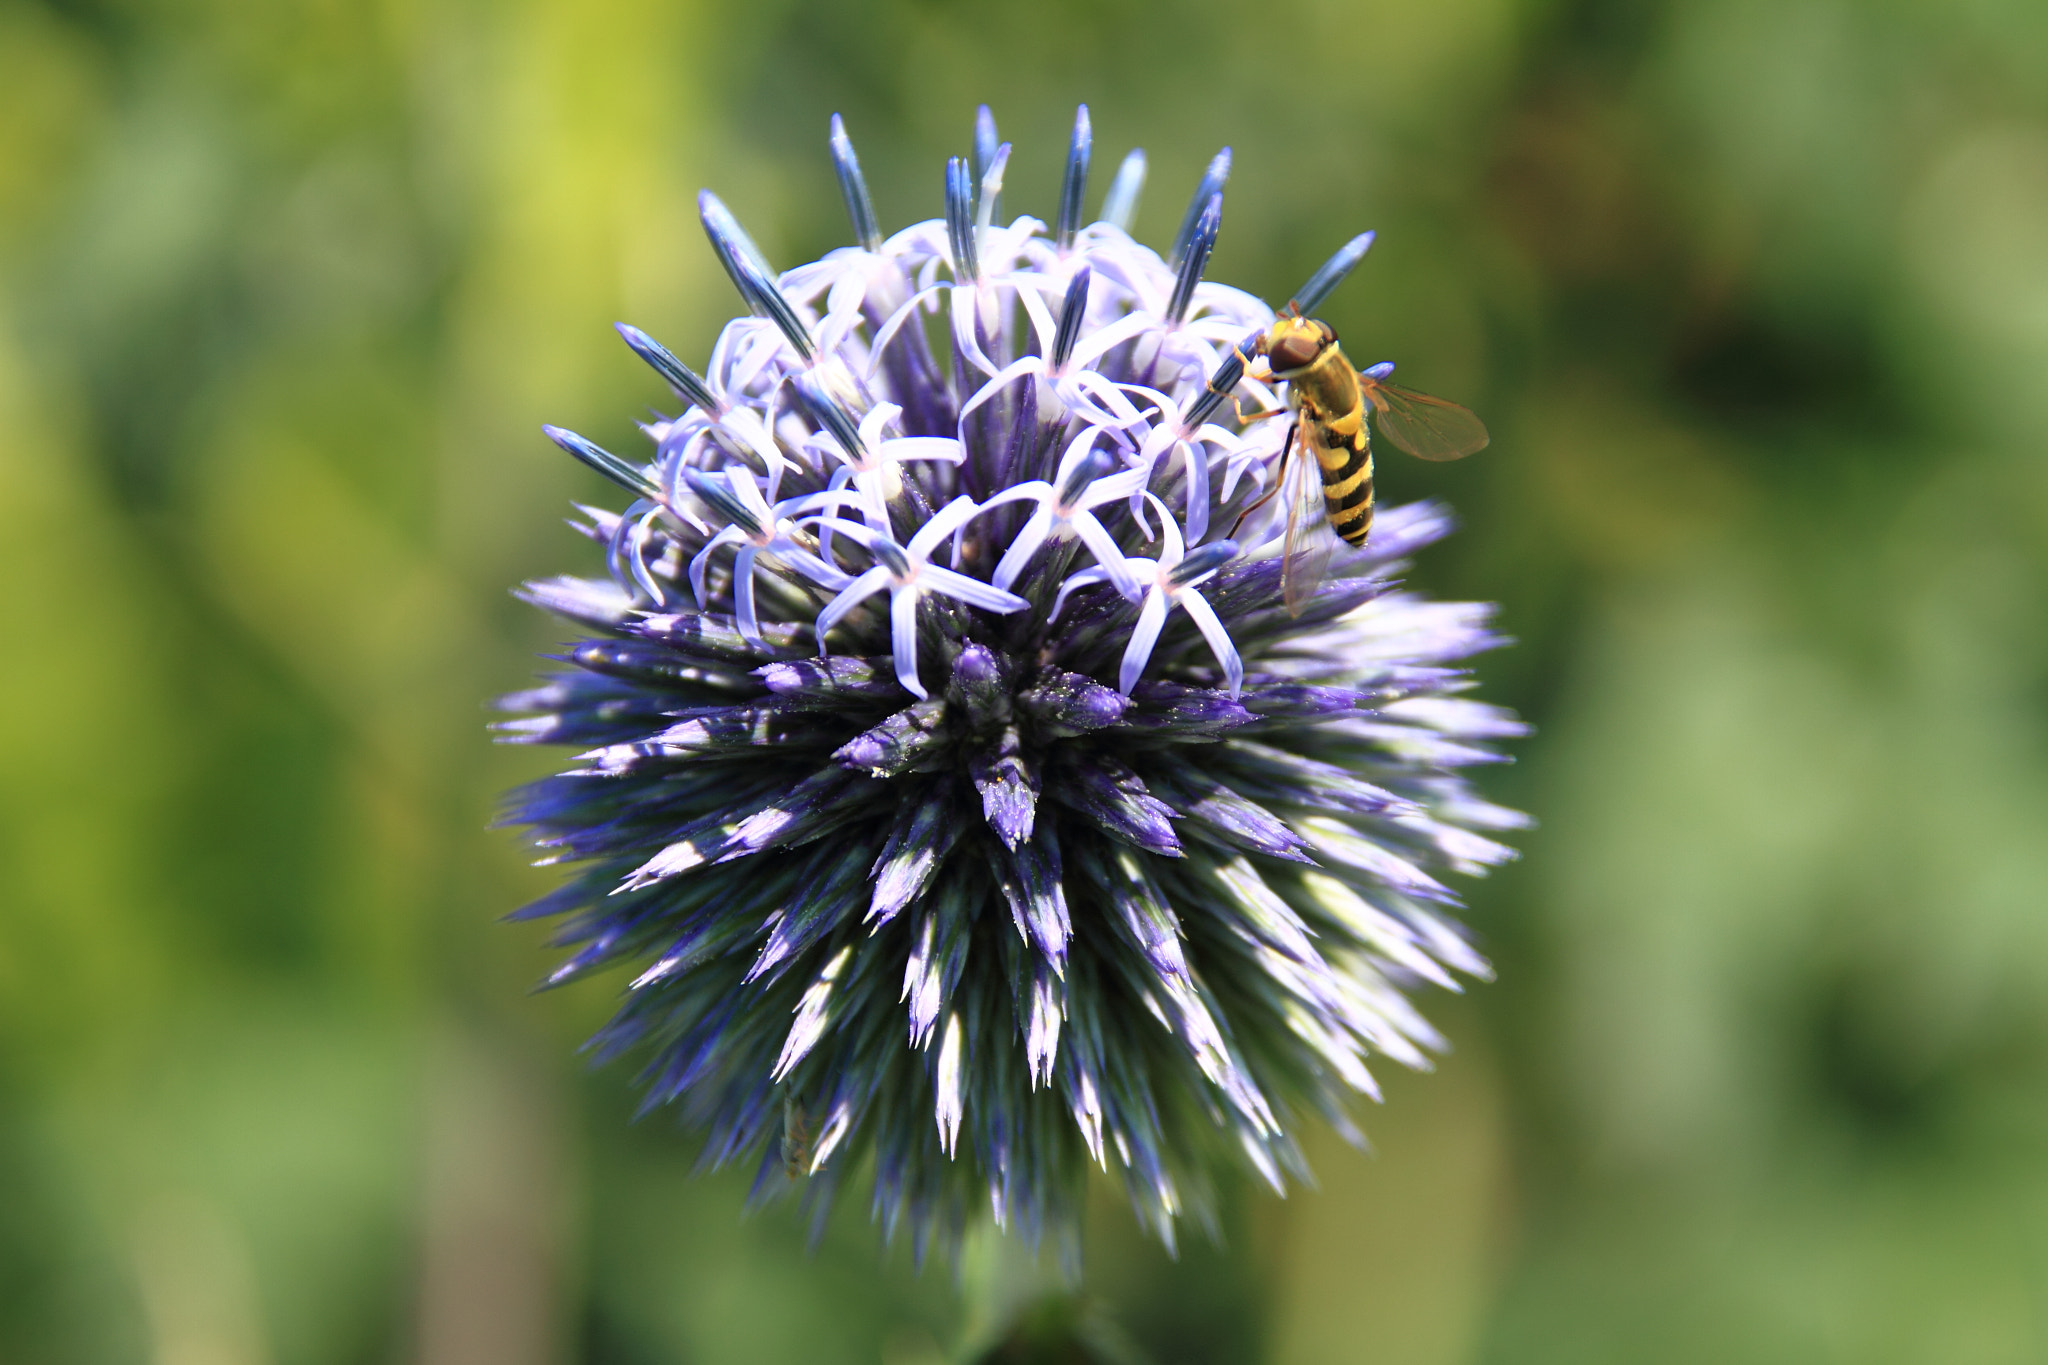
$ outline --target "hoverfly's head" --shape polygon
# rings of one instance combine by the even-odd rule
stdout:
[[[1287,378],[1308,368],[1336,341],[1336,333],[1325,323],[1289,313],[1279,316],[1261,339],[1258,348],[1267,358],[1275,377]]]

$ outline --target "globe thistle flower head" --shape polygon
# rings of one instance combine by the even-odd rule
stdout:
[[[1228,149],[1210,164],[1165,257],[1128,236],[1145,160],[1126,158],[1094,223],[1082,215],[1093,133],[1078,116],[1054,224],[996,213],[1010,151],[984,109],[972,155],[946,166],[943,215],[885,236],[841,121],[830,140],[855,244],[778,274],[713,194],[699,200],[705,233],[748,310],[718,335],[701,375],[636,327],[618,329],[682,407],[644,426],[652,451],[629,459],[556,427],[548,435],[632,495],[624,510],[581,509],[608,573],[528,583],[524,596],[587,630],[542,686],[503,698],[502,740],[576,747],[575,766],[513,794],[508,814],[569,880],[521,915],[562,918],[556,985],[622,963],[635,971],[596,1055],[641,1057],[647,1107],[673,1106],[703,1139],[705,1163],[755,1162],[757,1195],[799,1192],[820,1220],[844,1183],[863,1181],[884,1231],[953,1246],[975,1210],[1070,1252],[1090,1167],[1119,1180],[1142,1221],[1171,1245],[1181,1216],[1210,1219],[1219,1173],[1246,1168],[1277,1189],[1305,1173],[1295,1135],[1318,1117],[1355,1139],[1348,1100],[1376,1093],[1371,1058],[1420,1067],[1441,1043],[1408,996],[1489,971],[1460,928],[1444,871],[1474,874],[1513,855],[1490,835],[1525,821],[1474,796],[1461,774],[1521,726],[1469,697],[1465,659],[1498,643],[1481,605],[1431,603],[1399,588],[1402,562],[1450,528],[1433,504],[1384,511],[1363,550],[1342,549],[1298,616],[1281,605],[1277,476],[1286,424],[1238,417],[1286,405],[1284,386],[1247,374],[1243,348],[1275,318],[1260,299],[1204,277],[1222,222]],[[1296,297],[1313,309],[1364,254],[1370,235],[1352,241]]]

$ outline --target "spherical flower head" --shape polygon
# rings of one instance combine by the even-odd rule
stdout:
[[[1400,562],[1450,527],[1436,506],[1384,511],[1362,550],[1340,549],[1297,615],[1283,606],[1279,470],[1288,422],[1243,420],[1245,409],[1285,409],[1285,386],[1247,376],[1242,349],[1275,319],[1260,299],[1202,278],[1220,224],[1227,151],[1213,163],[1165,257],[1127,236],[1144,160],[1127,158],[1097,222],[1080,221],[1091,139],[1081,110],[1056,223],[994,220],[1008,149],[993,138],[947,168],[945,215],[884,237],[839,120],[831,140],[857,243],[778,276],[714,195],[699,201],[709,239],[750,310],[719,335],[702,376],[637,328],[619,329],[684,406],[646,427],[652,457],[628,460],[554,427],[550,436],[636,496],[622,512],[587,509],[582,529],[606,549],[608,578],[536,581],[524,595],[590,630],[543,686],[505,698],[504,740],[578,747],[576,766],[513,794],[508,813],[571,878],[523,915],[563,917],[556,984],[623,962],[638,968],[596,1051],[643,1058],[647,1106],[676,1105],[713,1163],[757,1162],[757,1195],[800,1191],[820,1220],[844,1181],[866,1182],[883,1230],[952,1246],[975,1209],[1070,1252],[1090,1166],[1118,1179],[1141,1219],[1170,1245],[1182,1214],[1209,1219],[1219,1172],[1245,1166],[1276,1188],[1304,1172],[1295,1134],[1316,1116],[1356,1139],[1347,1104],[1375,1091],[1371,1058],[1418,1067],[1441,1041],[1410,1003],[1412,989],[1488,973],[1457,922],[1444,871],[1474,874],[1513,855],[1487,834],[1525,821],[1474,796],[1461,774],[1521,728],[1507,713],[1467,698],[1466,658],[1497,643],[1481,605],[1431,603],[1397,588]],[[1296,297],[1312,308],[1364,252],[1360,237]]]

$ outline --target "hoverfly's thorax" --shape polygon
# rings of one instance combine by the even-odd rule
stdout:
[[[1313,409],[1323,421],[1340,421],[1348,416],[1362,416],[1361,395],[1357,372],[1332,338],[1309,366],[1287,377],[1298,401]]]

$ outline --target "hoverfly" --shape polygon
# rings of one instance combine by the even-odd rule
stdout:
[[[1239,520],[1292,483],[1283,549],[1282,596],[1290,614],[1298,615],[1325,575],[1336,538],[1356,548],[1365,545],[1374,514],[1373,463],[1365,416],[1369,406],[1382,436],[1407,453],[1429,461],[1450,461],[1475,453],[1489,442],[1481,419],[1461,405],[1387,383],[1391,362],[1358,371],[1341,351],[1334,330],[1325,322],[1300,316],[1291,306],[1254,342],[1248,360],[1264,359],[1267,377],[1289,383],[1288,408],[1248,415],[1247,421],[1289,410],[1295,415],[1282,448],[1273,490],[1244,510]],[[1289,461],[1297,440],[1309,458]]]

